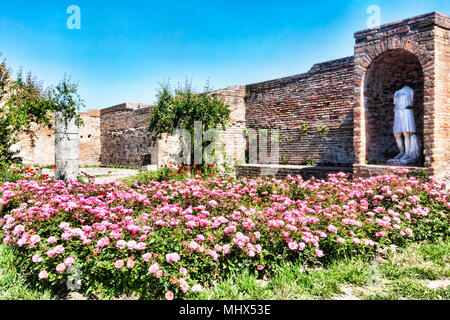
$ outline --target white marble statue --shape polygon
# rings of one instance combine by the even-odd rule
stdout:
[[[393,130],[400,153],[393,159],[389,161],[389,163],[408,164],[415,163],[418,159],[420,155],[420,151],[419,142],[416,133],[416,129],[414,116],[412,108],[413,104],[414,92],[410,87],[404,86],[403,88],[395,92],[394,97],[394,111],[395,113]]]

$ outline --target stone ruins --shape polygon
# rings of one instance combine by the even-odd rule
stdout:
[[[354,33],[354,56],[317,64],[306,73],[253,84],[232,86],[212,93],[225,101],[232,107],[231,119],[226,131],[220,133],[220,145],[227,161],[235,161],[238,175],[249,176],[259,174],[264,166],[261,162],[254,164],[245,164],[245,156],[248,145],[244,132],[249,129],[277,129],[279,134],[279,162],[271,166],[277,168],[277,176],[291,174],[314,175],[318,176],[337,171],[352,172],[357,176],[368,176],[386,173],[391,166],[387,162],[398,154],[399,150],[392,130],[394,121],[394,93],[406,85],[414,90],[413,108],[417,137],[421,147],[419,159],[412,167],[422,168],[439,179],[449,180],[450,173],[450,17],[441,13],[433,12]],[[166,165],[177,151],[178,145],[176,137],[165,136],[153,147],[147,130],[148,118],[154,106],[138,103],[125,103],[108,108],[80,113],[85,125],[79,129],[79,165],[123,166]],[[27,162],[42,165],[54,164],[55,132],[42,129],[35,147],[31,149],[26,137],[21,142],[22,154]]]

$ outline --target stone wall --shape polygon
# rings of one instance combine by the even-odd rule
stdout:
[[[100,110],[101,116],[100,131],[101,129],[101,166],[108,166],[114,165],[119,166],[139,166],[143,165],[142,158],[144,154],[151,154],[150,164],[158,164],[158,153],[157,148],[152,146],[150,136],[147,131],[148,121],[152,107],[151,105],[135,103],[125,103],[108,108]]]
[[[284,164],[303,164],[308,158],[319,164],[351,165],[354,159],[353,150],[353,56],[316,65],[307,73],[259,83],[247,85],[246,112],[247,127],[254,129],[278,129],[281,137],[279,153],[280,162]],[[321,127],[324,131],[318,132]]]
[[[36,136],[34,139],[34,144],[33,146],[32,141],[28,135],[22,135],[19,137],[19,141],[16,147],[18,151],[20,149],[19,155],[23,160],[27,164],[34,164],[42,166],[55,165],[55,145],[54,126],[53,122],[51,130],[46,127],[37,128],[35,132]]]

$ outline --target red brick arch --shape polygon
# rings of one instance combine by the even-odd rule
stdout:
[[[423,102],[419,107],[421,111],[416,115],[421,122],[419,125],[422,145],[424,152],[421,160],[421,164],[427,167],[431,166],[434,131],[434,123],[433,119],[434,107],[434,48],[433,41],[426,41],[418,42],[414,37],[394,35],[378,41],[366,41],[361,45],[355,46],[355,71],[354,75],[355,87],[354,121],[354,134],[355,166],[364,165],[369,161],[375,159],[370,159],[374,150],[370,144],[373,143],[379,143],[379,138],[372,139],[367,133],[371,126],[370,119],[366,118],[365,91],[365,82],[372,66],[385,56],[393,52],[403,52],[405,56],[415,57],[418,66],[423,74],[423,85],[420,89],[423,93]],[[379,154],[374,158],[381,163],[394,152],[395,148],[392,135],[388,140],[388,146],[385,151],[385,159],[380,159],[380,150],[374,152]],[[391,127],[390,122],[387,126]]]
[[[392,131],[394,119],[394,109],[393,99],[394,93],[405,85],[410,87],[415,91],[413,108],[414,112],[417,133],[421,146],[423,146],[424,110],[424,77],[422,65],[417,56],[411,52],[402,48],[387,50],[372,59],[371,63],[367,66],[362,83],[364,100],[362,101],[364,110],[365,120],[365,137],[366,141],[365,145],[366,151],[365,157],[369,164],[386,164],[388,160],[397,155],[399,151]],[[423,157],[422,157],[417,165],[423,165]]]

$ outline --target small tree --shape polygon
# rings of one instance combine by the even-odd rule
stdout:
[[[35,135],[37,127],[42,126],[52,127],[52,121],[54,112],[59,111],[68,119],[75,117],[79,126],[81,124],[81,120],[76,112],[83,104],[77,93],[77,84],[72,83],[69,78],[65,77],[55,88],[50,88],[44,89],[41,82],[38,82],[34,76],[30,73],[25,76],[20,70],[15,80],[11,77],[11,73],[7,68],[4,61],[0,65],[0,159],[2,163],[20,162],[21,160],[17,155],[18,152],[12,150],[12,146],[18,142],[18,138],[21,134],[25,134],[29,136],[33,146],[35,139]]]
[[[231,111],[227,104],[213,95],[208,84],[205,87],[204,92],[200,94],[194,92],[190,83],[186,82],[183,88],[180,86],[173,91],[169,83],[162,83],[157,96],[158,100],[156,106],[153,110],[150,118],[148,130],[152,135],[153,144],[165,133],[170,134],[178,129],[183,129],[188,131],[190,135],[191,164],[194,158],[193,156],[195,147],[194,130],[196,122],[201,122],[202,128],[202,132],[206,132],[211,129],[220,129],[225,130],[226,124],[229,119]],[[208,142],[202,140],[202,151],[206,147]],[[185,140],[181,142],[187,143]]]

